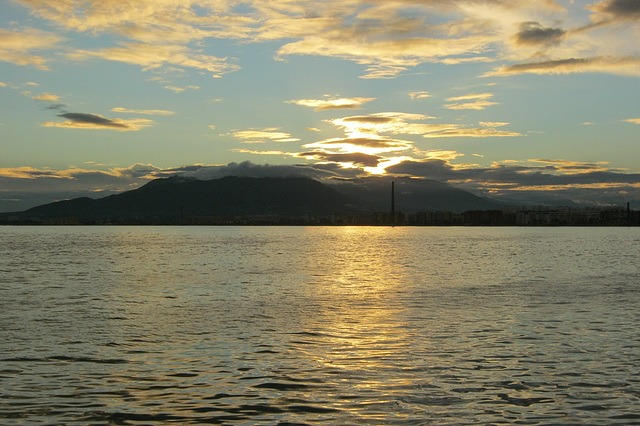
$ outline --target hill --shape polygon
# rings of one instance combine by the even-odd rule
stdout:
[[[22,212],[2,215],[6,217],[15,216],[43,219],[75,216],[82,222],[95,221],[146,221],[173,222],[185,217],[204,216],[250,216],[263,215],[296,216],[311,214],[355,213],[356,209],[351,203],[348,197],[314,180],[302,178],[247,178],[229,177],[205,181],[175,177],[154,180],[137,189],[98,199],[84,197],[41,205]]]
[[[179,223],[191,218],[276,216],[280,217],[325,216],[335,214],[358,215],[380,211],[387,212],[390,208],[390,178],[384,178],[327,185],[311,179],[299,177],[275,178],[226,177],[212,180],[201,180],[176,176],[154,180],[137,189],[98,199],[84,197],[41,205],[22,212],[0,214],[0,219],[48,221],[68,217],[76,218],[80,223]],[[396,179],[396,210],[408,212],[423,210],[445,210],[458,211],[497,208],[497,204],[439,182],[422,180]]]

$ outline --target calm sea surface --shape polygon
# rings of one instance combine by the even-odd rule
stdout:
[[[640,228],[187,227],[0,227],[0,424],[318,424],[640,424]]]

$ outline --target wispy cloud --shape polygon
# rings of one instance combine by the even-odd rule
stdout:
[[[40,101],[48,101],[55,102],[59,100],[60,96],[47,93],[43,93],[36,95],[29,91],[22,92],[23,95],[32,99]]]
[[[635,124],[640,124],[640,118],[630,118],[632,119],[628,119],[622,120],[625,122],[627,122]]]
[[[528,73],[535,74],[567,74],[576,73],[599,72],[635,76],[640,77],[640,56],[622,57],[600,57],[562,59],[525,63],[503,66],[485,74],[485,76],[508,76]]]
[[[80,61],[93,57],[139,65],[145,70],[157,69],[166,65],[192,68],[209,72],[215,77],[240,69],[237,65],[229,63],[227,59],[194,52],[185,46],[177,45],[159,45],[140,43],[125,43],[117,47],[110,47],[99,50],[77,50],[67,55],[71,59]]]
[[[112,112],[127,113],[147,115],[174,115],[175,113],[174,111],[166,110],[157,110],[153,109],[149,110],[142,110],[128,109],[121,107],[116,107],[111,109]]]
[[[452,130],[448,130],[440,132],[422,135],[425,138],[445,138],[458,137],[475,138],[498,137],[515,137],[522,136],[522,134],[517,132],[504,131],[491,128],[459,128]]]
[[[426,91],[417,91],[415,92],[410,92],[409,95],[411,99],[420,99],[427,98],[433,96]]]
[[[55,34],[32,28],[26,28],[21,30],[12,30],[0,29],[0,61],[10,62],[19,65],[31,65],[43,70],[48,70],[47,62],[50,62],[47,58],[29,53],[29,52],[50,49],[54,47],[64,39]]]
[[[180,87],[168,85],[163,87],[166,88],[164,89],[170,90],[176,93],[181,93],[187,90],[197,90],[201,88],[198,86],[194,86],[192,85],[184,87]]]
[[[480,110],[484,109],[489,106],[496,105],[498,102],[489,101],[488,99],[492,98],[494,94],[488,93],[483,93],[479,94],[470,94],[462,96],[448,98],[447,101],[458,101],[473,100],[473,102],[446,104],[444,106],[445,108],[453,110]]]
[[[363,78],[393,78],[405,71],[425,63],[460,64],[501,60],[507,63],[488,75],[511,75],[521,72],[553,73],[604,72],[638,75],[637,64],[624,63],[639,56],[637,47],[631,41],[622,51],[612,52],[606,37],[591,36],[590,32],[604,25],[615,25],[633,37],[632,23],[639,21],[636,2],[629,0],[601,0],[585,7],[591,12],[589,23],[576,24],[574,28],[563,28],[560,24],[567,24],[567,8],[575,9],[579,5],[562,6],[554,0],[534,2],[526,0],[488,0],[484,1],[452,0],[448,2],[404,0],[390,2],[343,0],[330,0],[312,3],[298,0],[246,1],[241,9],[232,1],[167,1],[139,0],[135,2],[105,1],[68,2],[43,0],[21,0],[35,15],[52,22],[64,30],[96,34],[115,34],[119,44],[94,50],[78,49],[67,54],[77,60],[99,58],[139,65],[146,71],[167,67],[204,71],[216,77],[241,69],[233,58],[204,54],[202,46],[213,45],[208,41],[224,39],[258,43],[267,42],[281,43],[276,52],[277,60],[294,55],[324,56],[352,61],[364,67]],[[1,30],[0,35],[0,60],[46,68],[47,59],[26,52],[54,47],[62,39],[53,34],[31,29],[17,31]],[[604,53],[609,52],[610,58],[603,60]]]
[[[234,138],[241,139],[245,143],[263,143],[267,140],[271,140],[277,142],[292,142],[299,141],[300,139],[291,137],[291,134],[283,132],[279,132],[277,128],[268,128],[270,129],[258,130],[250,130],[236,131],[231,134]]]
[[[311,107],[315,109],[315,111],[320,111],[340,109],[360,109],[364,103],[366,103],[375,100],[375,98],[354,97],[356,98],[340,98],[318,99],[304,99],[287,101],[288,103],[292,103],[303,106]]]

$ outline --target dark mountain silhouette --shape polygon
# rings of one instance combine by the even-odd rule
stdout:
[[[383,178],[327,185],[311,179],[299,177],[281,178],[230,177],[204,181],[182,177],[156,179],[137,189],[98,199],[84,197],[41,205],[22,212],[0,214],[0,218],[16,217],[42,220],[69,217],[76,217],[82,222],[125,222],[174,223],[189,217],[235,217],[268,216],[297,217],[305,215],[358,214],[368,214],[374,211],[388,211],[390,207],[390,178]],[[500,207],[495,203],[475,196],[469,193],[435,181],[404,179],[396,179],[396,209],[406,211],[442,210],[461,211],[475,209],[490,209]]]
[[[407,212],[448,210],[452,212],[459,213],[470,210],[487,210],[500,209],[506,206],[492,200],[480,197],[463,190],[454,187],[448,184],[428,179],[401,178],[395,177],[371,177],[361,180],[347,181],[331,186],[340,192],[364,203],[370,208],[377,211],[387,211],[390,206],[391,181],[395,181],[395,188],[396,210]]]
[[[242,216],[265,215],[296,216],[307,214],[316,214],[353,213],[357,210],[348,197],[314,180],[303,178],[248,178],[228,177],[206,181],[177,177],[154,180],[137,189],[99,199],[92,199],[86,197],[56,202],[35,207],[21,213],[21,216],[36,218],[49,218],[74,216],[84,221],[93,220],[146,220],[155,219],[169,221],[192,216]]]

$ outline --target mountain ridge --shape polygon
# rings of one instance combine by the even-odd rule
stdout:
[[[174,223],[189,217],[241,217],[264,216],[298,217],[306,215],[324,216],[337,214],[346,215],[370,214],[375,211],[387,212],[390,207],[390,182],[388,178],[363,182],[344,182],[337,184],[326,184],[306,177],[246,177],[228,176],[216,179],[202,180],[178,175],[172,177],[155,179],[138,188],[97,199],[82,197],[40,205],[21,212],[1,213],[0,218],[14,217],[31,218],[42,220],[66,217],[75,217],[82,222],[137,221]],[[434,181],[418,181],[399,178],[396,182],[397,211],[440,210],[453,210],[458,211],[497,208],[498,204],[445,184]]]

